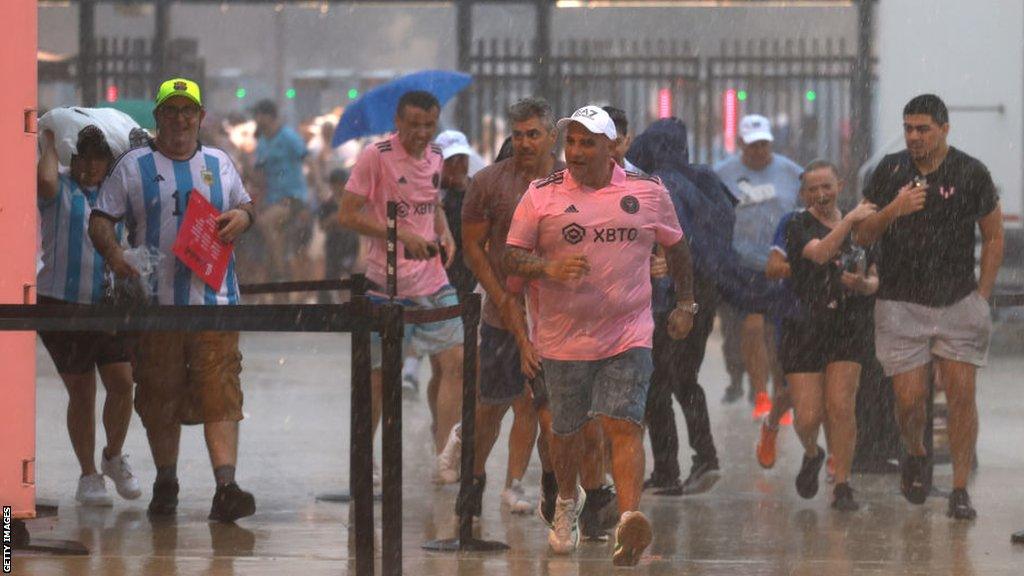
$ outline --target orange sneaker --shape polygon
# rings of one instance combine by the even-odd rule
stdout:
[[[765,418],[761,426],[761,430],[759,440],[756,447],[756,454],[758,462],[762,468],[770,469],[774,466],[776,459],[776,441],[778,432],[777,428],[773,430],[768,425],[767,418]]]
[[[789,410],[781,417],[779,424],[782,426],[791,426],[793,423],[793,410]]]
[[[766,416],[771,411],[772,403],[770,396],[765,392],[761,392],[756,395],[755,400],[755,405],[752,414],[752,419],[758,420]]]

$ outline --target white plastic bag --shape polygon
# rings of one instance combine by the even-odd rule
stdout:
[[[132,148],[131,135],[133,129],[141,129],[136,121],[123,112],[110,108],[93,108],[72,107],[53,109],[42,116],[38,122],[39,144],[41,151],[44,141],[44,132],[49,129],[54,133],[59,162],[68,167],[72,156],[77,153],[77,144],[79,132],[84,128],[91,125],[95,126],[102,131],[115,159]]]

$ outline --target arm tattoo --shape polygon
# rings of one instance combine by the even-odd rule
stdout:
[[[665,254],[670,273],[674,281],[677,302],[682,301],[693,301],[693,276],[691,252],[688,243],[684,238],[672,246],[665,248]]]
[[[524,249],[507,245],[503,255],[503,263],[506,273],[510,275],[520,276],[526,278],[540,278],[544,276],[544,271],[546,260]]]

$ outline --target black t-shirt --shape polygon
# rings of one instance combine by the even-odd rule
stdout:
[[[471,292],[475,288],[476,280],[472,272],[464,262],[462,248],[462,207],[466,192],[465,190],[445,189],[442,192],[442,204],[456,247],[455,260],[447,270],[449,280],[453,287],[460,292]]]
[[[844,311],[857,306],[864,298],[846,289],[841,282],[842,273],[845,268],[852,270],[855,264],[864,270],[869,265],[866,254],[851,243],[849,235],[844,241],[838,253],[826,264],[818,264],[803,256],[803,250],[811,240],[824,238],[833,230],[817,219],[808,209],[795,214],[788,222],[785,235],[786,243],[786,250],[792,273],[789,285],[800,301],[804,310],[813,314],[825,310]]]
[[[943,307],[955,303],[977,288],[974,253],[976,222],[997,207],[998,195],[988,170],[980,161],[950,146],[946,158],[936,171],[926,175],[927,192],[924,210],[894,220],[880,240],[879,267],[880,285],[877,298],[910,302],[933,307]],[[907,150],[886,157],[880,162],[864,192],[864,197],[882,209],[897,196],[899,189],[920,175]]]

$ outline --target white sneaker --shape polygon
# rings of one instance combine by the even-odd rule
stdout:
[[[461,431],[461,424],[457,424],[452,428],[445,446],[441,453],[437,457],[437,468],[435,478],[435,483],[440,484],[452,484],[458,482],[460,478],[461,450],[462,446]]]
[[[502,504],[508,508],[513,514],[528,514],[533,508],[533,504],[526,498],[524,490],[519,480],[513,480],[511,486],[503,491],[501,495]]]
[[[112,500],[107,492],[104,478],[102,474],[98,473],[80,477],[78,484],[76,495],[76,500],[82,504],[88,506],[112,506]]]
[[[586,499],[586,492],[577,484],[577,492],[575,500],[565,499],[558,497],[556,501],[554,520],[552,527],[549,531],[548,539],[551,550],[556,554],[570,554],[575,551],[579,544],[580,536],[578,518]]]
[[[129,500],[133,500],[141,497],[141,490],[138,481],[134,476],[131,468],[128,462],[128,455],[124,454],[120,454],[109,459],[103,458],[101,465],[102,473],[114,481],[117,493],[123,498]]]

